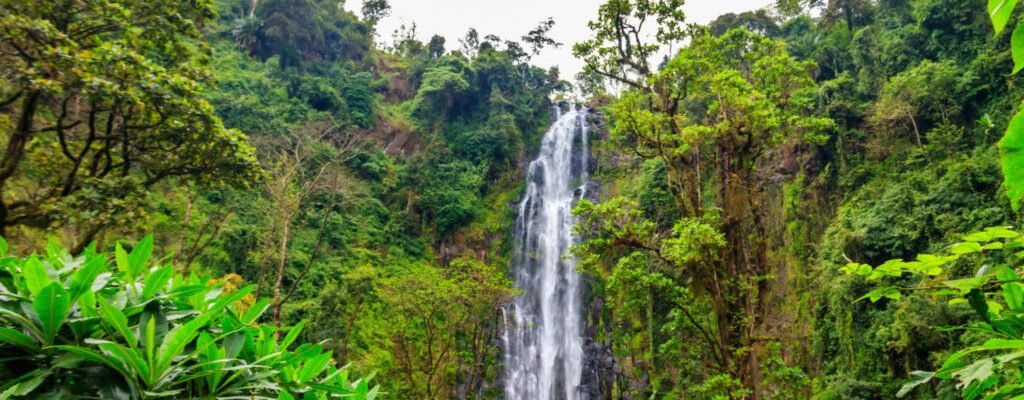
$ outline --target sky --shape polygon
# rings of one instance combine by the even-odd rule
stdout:
[[[582,68],[582,64],[571,55],[572,44],[585,40],[591,35],[586,23],[596,17],[598,6],[605,0],[389,0],[392,7],[391,15],[378,24],[379,40],[389,44],[392,39],[392,32],[403,24],[416,23],[418,39],[426,42],[434,33],[446,37],[446,47],[450,50],[460,48],[459,41],[471,27],[476,28],[482,37],[488,34],[494,34],[503,38],[517,40],[543,20],[552,17],[556,23],[549,35],[564,46],[556,49],[547,49],[531,62],[542,67],[558,66],[563,78],[572,79]],[[688,0],[684,7],[688,21],[703,24],[710,22],[720,15],[731,12],[736,13],[764,8],[772,4],[775,0]],[[346,0],[345,7],[358,14],[363,0]]]

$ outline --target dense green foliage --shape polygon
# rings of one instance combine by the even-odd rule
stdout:
[[[63,1],[0,0],[0,228],[15,254],[45,253],[14,258],[0,245],[0,397],[80,395],[117,398],[196,397],[325,398],[330,394],[424,399],[501,397],[500,311],[516,294],[507,275],[512,206],[522,190],[523,163],[535,150],[557,100],[571,89],[558,73],[529,64],[543,49],[558,47],[550,18],[513,40],[470,29],[457,46],[437,34],[422,42],[414,24],[401,27],[383,44],[377,24],[392,11],[387,0],[364,1],[359,16],[333,0]],[[779,0],[770,9],[724,15],[705,27],[688,24],[681,0],[606,0],[589,26],[593,37],[572,47],[585,66],[575,87],[599,113],[591,116],[599,199],[578,203],[580,244],[573,250],[589,283],[586,304],[592,361],[601,363],[600,391],[606,398],[768,399],[1011,398],[1020,394],[1020,231],[1015,226],[1024,189],[1023,26],[1016,0]],[[158,240],[143,239],[128,253],[116,241],[150,234]]]
[[[974,230],[1016,222],[1006,193],[1016,203],[1015,128],[1008,121],[1021,97],[1008,34],[990,31],[985,5],[974,1],[780,1],[775,13],[761,11],[722,16],[707,28],[673,29],[682,24],[671,1],[607,1],[593,24],[594,39],[577,45],[574,51],[587,62],[586,78],[617,82],[627,89],[621,94],[602,93],[610,133],[598,150],[604,202],[579,206],[580,231],[589,237],[575,252],[597,279],[603,301],[598,338],[610,348],[623,372],[609,391],[618,397],[892,399],[917,370],[937,370],[948,355],[993,338],[975,330],[942,329],[971,322],[970,306],[947,303],[920,289],[874,303],[856,301],[872,287],[843,271],[850,259],[873,264],[939,250],[949,240]],[[941,380],[906,394],[918,398],[959,398],[961,387],[981,392],[981,386]],[[676,35],[662,35],[649,43],[622,36],[646,21]],[[642,57],[672,44],[676,52],[655,70]],[[946,281],[973,275],[975,270],[963,261],[940,273]],[[984,384],[1013,383],[1020,374],[1009,365]],[[933,277],[902,276],[902,286],[926,285]],[[939,377],[958,376],[969,363],[939,370]],[[1015,17],[1002,20],[1006,32],[1018,31]],[[1000,131],[1010,128],[999,147]]]
[[[214,18],[212,5],[208,2],[142,4],[134,1],[82,1],[69,4],[15,0],[0,2],[0,58],[2,125],[5,132],[2,164],[0,168],[0,233],[13,233],[12,227],[50,228],[61,224],[76,231],[78,251],[105,228],[129,222],[140,214],[145,190],[166,179],[178,177],[193,179],[207,186],[246,186],[259,176],[258,166],[244,135],[237,130],[225,129],[211,105],[202,97],[201,85],[209,79],[209,50],[194,43],[202,34],[200,29]]]
[[[413,32],[398,33],[392,45],[375,44],[375,24],[391,9],[387,1],[366,1],[360,17],[330,1],[235,0],[188,2],[11,1],[1,2],[0,125],[5,149],[0,184],[2,226],[17,253],[29,253],[52,235],[63,239],[77,257],[91,241],[98,250],[111,248],[114,238],[155,233],[164,270],[183,274],[182,282],[199,282],[197,276],[231,277],[233,284],[250,283],[268,311],[259,318],[268,327],[246,333],[274,341],[277,328],[305,323],[289,340],[322,344],[325,350],[316,360],[335,358],[363,376],[379,373],[382,391],[398,398],[451,398],[455,392],[482,392],[499,374],[495,310],[513,295],[502,268],[508,247],[502,242],[510,220],[506,204],[518,194],[519,165],[548,124],[553,93],[565,87],[557,72],[529,66],[529,59],[544,47],[559,45],[547,36],[554,22],[547,20],[523,35],[523,43],[487,35],[460,51],[448,51],[443,40],[419,41]],[[219,394],[188,382],[173,390],[128,380],[132,388],[171,396]],[[145,323],[134,308],[125,313],[132,331],[145,333]],[[135,349],[137,343],[97,330],[95,337]],[[172,296],[167,301],[187,314],[200,304],[183,304]],[[88,336],[84,330],[74,337],[77,346]],[[242,368],[238,365],[220,365],[225,372]],[[211,343],[224,340],[211,332]],[[220,325],[220,314],[208,318]]]
[[[0,332],[2,396],[44,398],[91,397],[130,399],[174,398],[293,398],[326,399],[341,396],[356,399],[375,399],[377,390],[361,379],[350,382],[347,370],[334,366],[331,353],[309,343],[292,347],[302,328],[302,323],[286,330],[255,323],[270,304],[268,299],[253,299],[253,286],[237,287],[233,283],[174,273],[172,265],[151,265],[152,237],[148,237],[127,252],[119,245],[111,256],[86,249],[83,256],[75,257],[54,245],[48,246],[45,254],[21,258],[6,255],[6,242],[0,241],[0,313],[4,314]],[[116,268],[109,266],[112,257]]]

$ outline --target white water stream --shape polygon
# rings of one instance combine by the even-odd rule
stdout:
[[[566,112],[556,111],[556,121],[544,135],[539,156],[529,165],[527,186],[514,229],[515,253],[510,269],[521,294],[504,314],[505,329],[503,333],[506,400],[583,400],[579,390],[584,362],[581,299],[581,280],[575,269],[575,260],[566,256],[576,239],[573,233],[575,219],[571,212],[575,202],[583,196],[588,178],[588,148],[586,112],[573,108]]]

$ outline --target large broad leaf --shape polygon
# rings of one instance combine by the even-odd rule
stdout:
[[[278,349],[283,351],[287,349],[297,338],[303,328],[305,321],[301,321],[290,329],[284,339],[280,344]]]
[[[133,276],[140,277],[145,271],[145,266],[151,255],[153,248],[153,239],[152,235],[147,235],[144,239],[137,243],[131,252],[128,258],[129,268],[133,271]]]
[[[138,340],[130,328],[126,317],[121,310],[113,306],[105,299],[100,298],[97,302],[100,308],[100,314],[103,321],[115,329],[122,336],[129,346],[133,348],[137,346]]]
[[[114,369],[126,377],[131,376],[129,372],[125,369],[125,365],[118,360],[85,347],[66,345],[62,345],[58,346],[52,346],[47,348],[59,349],[79,356],[90,361],[104,364]]]
[[[69,293],[58,283],[52,283],[41,290],[34,300],[33,305],[42,326],[43,335],[45,343],[52,343],[54,337],[64,323],[71,305]]]
[[[1024,340],[996,339],[990,339],[985,342],[982,346],[978,347],[979,350],[1015,350],[1024,349]]]
[[[999,144],[1002,160],[1002,168],[1008,195],[1014,210],[1018,210],[1024,193],[1024,110],[1022,110],[1012,120],[1004,136]]]
[[[894,300],[898,300],[901,298],[901,294],[897,288],[893,287],[884,287],[872,291],[864,295],[856,300],[856,303],[864,299],[868,299],[873,303],[878,301],[883,298],[888,298]]]
[[[989,314],[990,311],[988,303],[985,298],[984,292],[978,289],[972,289],[967,295],[968,302],[978,315],[985,321],[991,323],[991,318]]]
[[[1016,74],[1022,69],[1024,69],[1024,24],[1018,24],[1014,30],[1011,39],[1011,52],[1014,63],[1013,73]]]
[[[953,373],[959,382],[957,385],[960,389],[965,390],[969,388],[972,383],[986,381],[994,372],[994,363],[992,358],[985,358],[980,360],[979,360],[958,371]]]
[[[198,317],[184,324],[174,328],[166,334],[156,354],[157,363],[155,368],[160,371],[164,371],[169,368],[174,358],[182,354],[186,348],[196,337],[201,329],[207,325],[213,313],[204,313]]]
[[[31,256],[25,260],[22,269],[23,278],[31,294],[36,295],[45,287],[51,283],[46,267],[44,266],[36,256]]]
[[[1017,1],[1018,0],[988,0],[988,12],[997,36],[1003,30],[1009,21]]]
[[[151,376],[149,367],[138,352],[136,350],[127,348],[119,344],[111,342],[102,342],[97,345],[107,356],[116,360],[127,371],[130,376],[137,376],[142,378],[148,385],[152,385],[155,381]]]
[[[248,325],[253,323],[269,308],[270,304],[270,300],[265,298],[258,300],[255,304],[251,305],[246,311],[239,319],[242,324]]]
[[[72,279],[70,286],[71,301],[74,302],[87,291],[92,290],[92,286],[97,277],[106,270],[106,262],[103,257],[97,256],[88,259],[83,267],[76,272]]]
[[[331,361],[331,352],[326,352],[314,357],[306,360],[299,372],[299,378],[301,382],[309,382],[321,374]]]
[[[30,337],[16,330],[8,328],[0,328],[0,342],[11,344],[33,352],[39,351],[39,348],[34,340]]]
[[[52,370],[48,369],[36,369],[18,378],[0,385],[6,388],[4,392],[0,394],[0,400],[11,398],[21,398],[30,394],[42,384],[46,378],[52,374]]]
[[[141,299],[143,301],[150,299],[166,286],[172,277],[173,271],[171,265],[157,270],[149,275],[146,280]]]
[[[198,335],[201,329],[205,327],[213,317],[223,312],[227,306],[243,298],[254,290],[254,286],[248,286],[218,299],[208,310],[194,319],[169,331],[164,337],[156,353],[156,364],[154,369],[160,371],[167,371],[175,357],[181,355],[186,348]]]

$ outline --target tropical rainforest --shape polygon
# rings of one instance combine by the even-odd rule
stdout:
[[[582,300],[590,399],[1024,399],[1024,240],[1019,209],[1024,193],[1024,14],[1013,0],[776,0],[767,9],[720,16],[708,25],[693,24],[683,12],[684,0],[604,0],[589,19],[590,39],[560,44],[549,18],[513,38],[471,29],[456,43],[419,31],[413,22],[387,33],[377,26],[392,10],[387,0],[365,0],[358,11],[337,0],[0,0],[0,398],[503,399],[503,312],[522,293],[509,273],[514,251],[513,231],[529,168],[558,109],[587,109],[591,185],[597,193],[575,203],[577,243],[568,254],[586,285]],[[575,77],[535,65],[536,56],[556,48],[571,52],[585,66]]]

